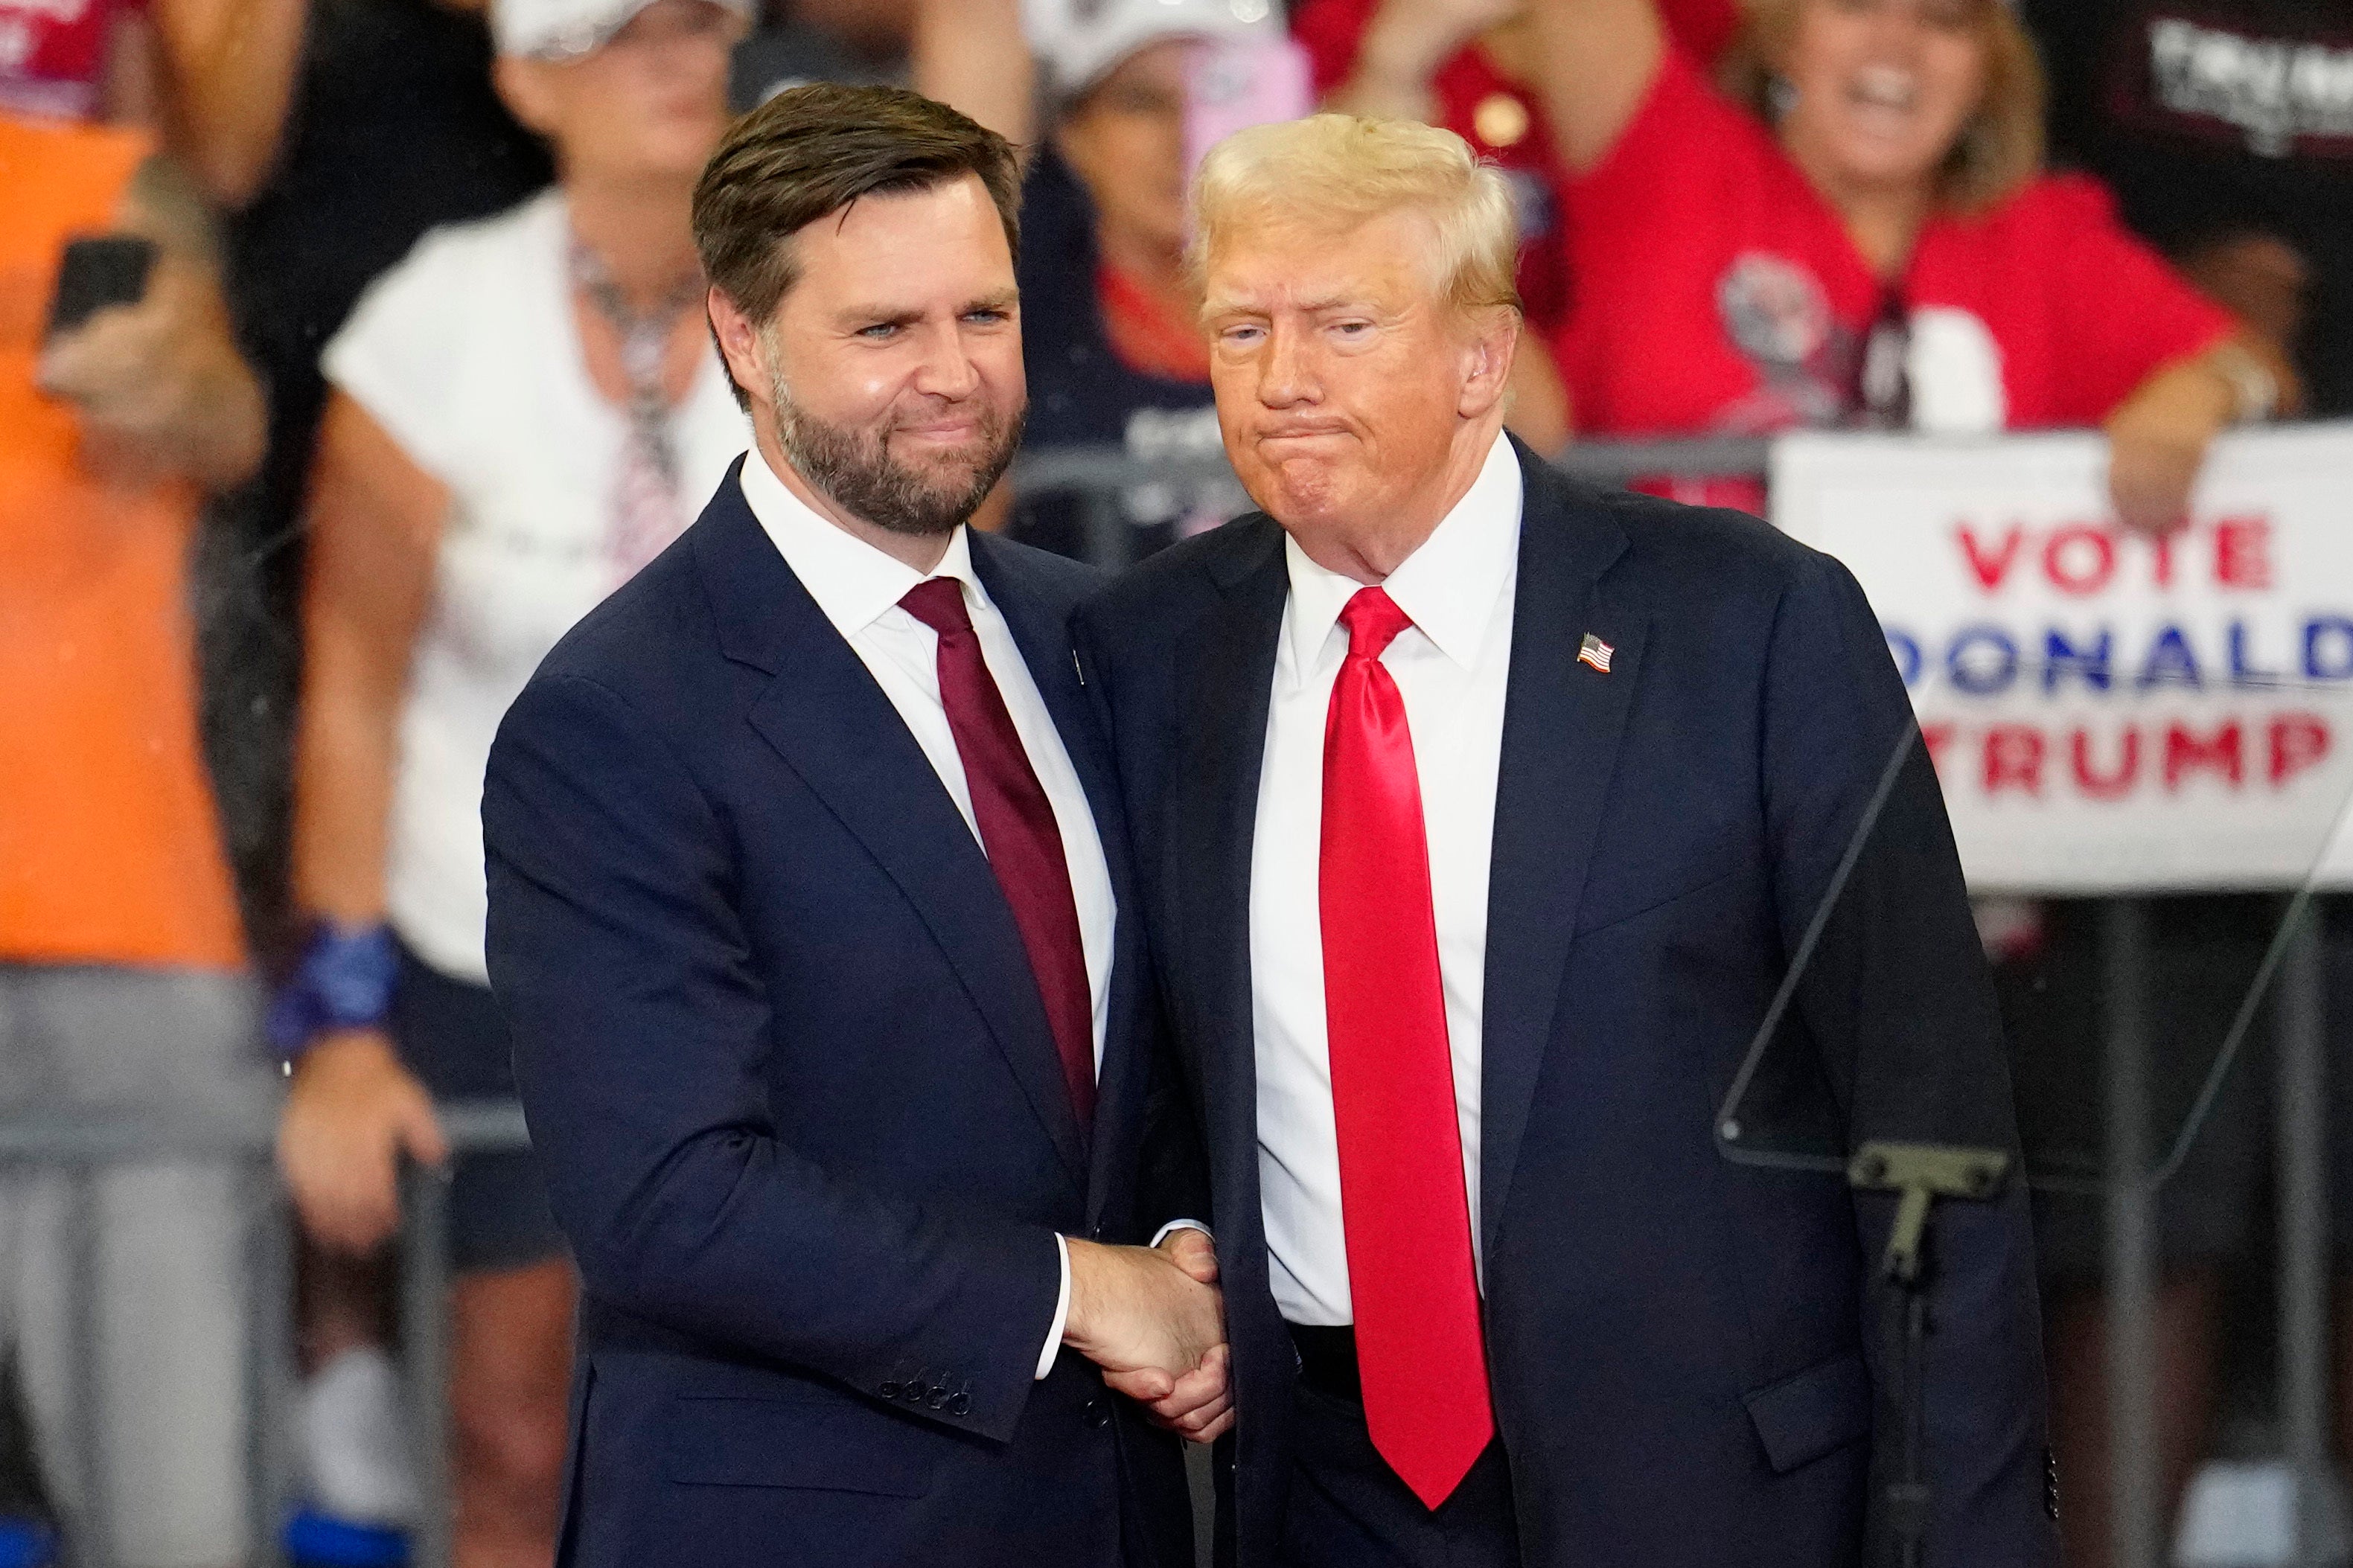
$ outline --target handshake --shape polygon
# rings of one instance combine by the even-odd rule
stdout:
[[[1232,1425],[1229,1362],[1215,1252],[1209,1237],[1196,1228],[1174,1230],[1157,1247],[1109,1246],[1070,1238],[1071,1297],[1062,1342],[1103,1366],[1106,1385],[1145,1405],[1159,1424],[1193,1442],[1210,1443]]]

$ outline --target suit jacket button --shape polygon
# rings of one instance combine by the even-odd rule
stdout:
[[[951,1397],[946,1406],[950,1414],[960,1417],[969,1414],[971,1403],[968,1394],[959,1392]]]
[[[1088,1400],[1083,1408],[1083,1417],[1088,1426],[1094,1428],[1101,1428],[1108,1426],[1113,1418],[1113,1413],[1107,1399],[1097,1398]]]
[[[947,1401],[948,1392],[944,1385],[934,1385],[928,1392],[925,1401],[928,1408],[936,1411],[944,1409]]]
[[[879,1388],[880,1395],[886,1399],[894,1399],[900,1396],[901,1386],[896,1381],[883,1382]]]

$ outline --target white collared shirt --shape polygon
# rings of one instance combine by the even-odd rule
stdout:
[[[1273,1297],[1285,1320],[1317,1326],[1353,1323],[1329,1063],[1319,893],[1324,742],[1331,692],[1349,640],[1337,617],[1361,584],[1321,567],[1286,540],[1290,588],[1275,659],[1255,828],[1250,914],[1261,1203]],[[1482,1019],[1492,841],[1507,683],[1523,501],[1521,468],[1509,439],[1498,436],[1472,487],[1427,539],[1381,585],[1413,624],[1390,644],[1380,660],[1400,689],[1410,729],[1427,835],[1435,925],[1474,1252],[1480,1215]]]
[[[980,838],[965,774],[939,689],[936,633],[901,606],[901,598],[927,577],[818,515],[779,480],[755,445],[742,467],[742,490],[756,520],[827,618],[861,660],[912,733],[976,837]],[[1116,910],[1109,871],[1092,814],[1071,758],[1010,630],[974,570],[966,530],[957,528],[932,576],[958,581],[982,653],[1060,827],[1074,899],[1091,993],[1094,1058],[1099,1072],[1104,1049]],[[1071,1277],[1064,1247],[1060,1298],[1037,1376],[1050,1372],[1067,1316]]]

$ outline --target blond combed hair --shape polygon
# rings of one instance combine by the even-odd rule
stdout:
[[[1204,278],[1211,253],[1235,234],[1270,229],[1335,237],[1392,212],[1418,212],[1430,222],[1436,284],[1440,294],[1465,313],[1521,310],[1515,281],[1517,227],[1511,193],[1498,171],[1480,162],[1461,137],[1424,123],[1328,113],[1238,131],[1209,150],[1193,187],[1194,232],[1187,259],[1197,284]]]
[[[2011,196],[2043,171],[2045,79],[2037,48],[2010,5],[2000,0],[1981,0],[1977,9],[1978,38],[1985,54],[1983,99],[1949,153],[1940,174],[1938,198],[1945,205],[1967,213],[1981,213]],[[1776,117],[1773,86],[1808,0],[1742,0],[1742,26],[1718,64],[1718,81],[1726,92],[1770,124]]]

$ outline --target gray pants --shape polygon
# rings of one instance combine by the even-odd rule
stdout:
[[[245,1426],[246,1276],[254,1175],[231,1166],[177,1163],[94,1167],[86,1181],[71,1171],[23,1169],[0,1174],[0,1334],[20,1357],[47,1478],[86,1561],[132,1568],[224,1568],[248,1556]],[[0,1114],[21,1116],[52,1109],[205,1117],[254,1116],[271,1102],[276,1079],[258,1044],[255,988],[247,977],[185,971],[0,964]],[[72,1322],[68,1290],[77,1267],[89,1270],[95,1321]]]

